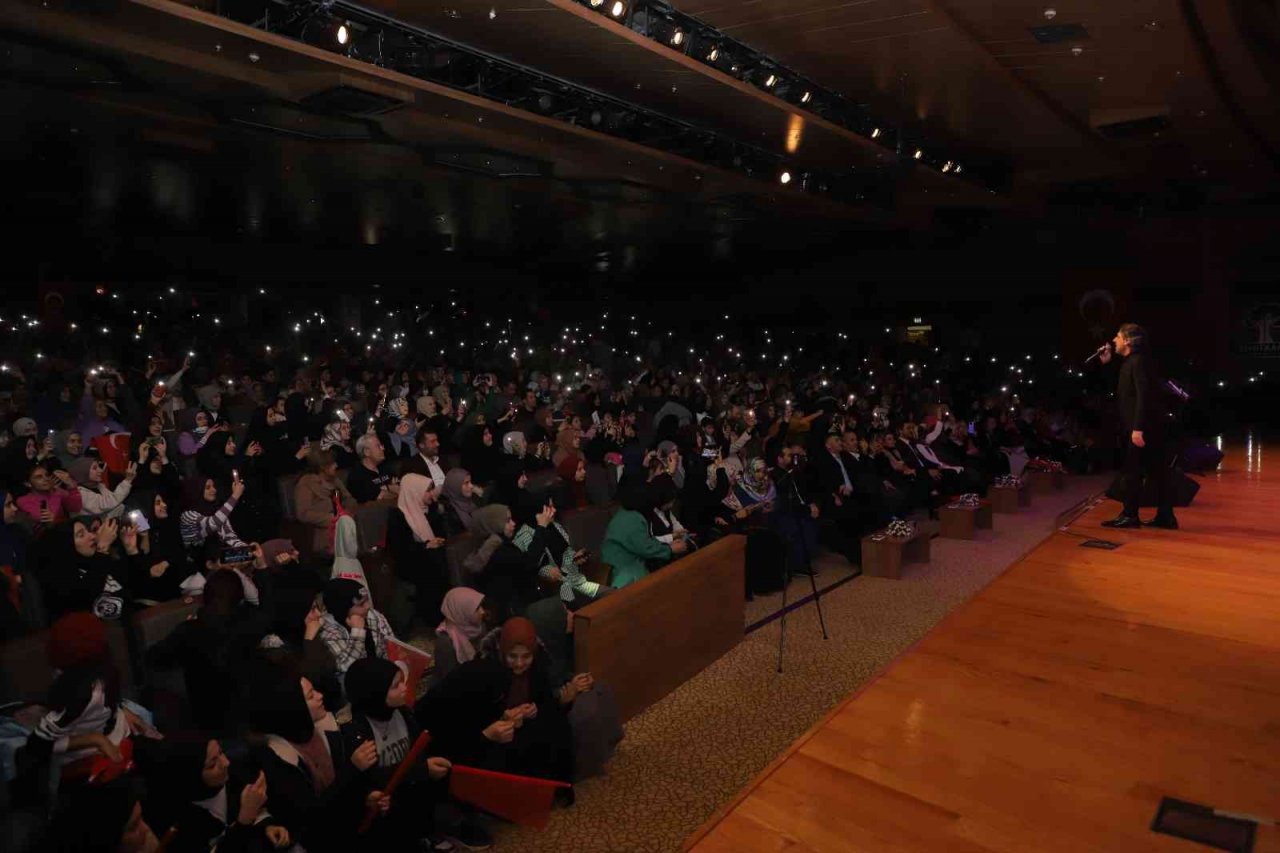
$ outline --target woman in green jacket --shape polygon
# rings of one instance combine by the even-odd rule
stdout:
[[[660,542],[651,535],[646,515],[652,503],[652,497],[647,483],[633,482],[620,490],[621,508],[608,523],[601,551],[601,560],[612,567],[610,585],[616,589],[633,583],[648,575],[647,560],[668,561],[674,556],[685,553],[687,547],[684,541],[677,539],[670,545]]]

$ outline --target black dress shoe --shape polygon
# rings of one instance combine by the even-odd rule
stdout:
[[[1136,529],[1142,527],[1142,523],[1138,517],[1121,514],[1110,520],[1102,522],[1103,527],[1115,529]]]
[[[1144,526],[1170,530],[1175,530],[1179,529],[1179,525],[1175,516],[1171,513],[1164,516],[1158,515],[1150,521],[1142,523]]]

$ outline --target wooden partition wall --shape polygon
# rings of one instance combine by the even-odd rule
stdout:
[[[574,627],[576,667],[611,685],[624,721],[648,708],[738,644],[744,636],[745,610],[744,573],[745,537],[734,534],[684,557],[641,580],[576,612]]]

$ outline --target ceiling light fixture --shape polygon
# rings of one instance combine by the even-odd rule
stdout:
[[[709,62],[716,62],[720,54],[718,46],[712,46],[706,56],[706,60]]]
[[[771,73],[766,78],[764,84],[766,88],[771,88],[775,86],[778,81],[778,75]]]
[[[610,9],[610,14],[616,18],[621,18],[624,14],[627,8],[625,3],[621,0],[617,0],[617,2],[614,2]]]
[[[951,171],[954,165],[953,162],[948,160],[943,165],[941,169],[942,173],[947,173]]]
[[[350,39],[350,33],[347,25],[345,23],[338,26],[336,39],[340,45],[346,45]]]
[[[801,103],[809,103],[812,99],[812,92],[806,90],[802,95],[800,99]]]
[[[783,185],[790,184],[792,177],[789,171],[783,171],[778,178]]]
[[[685,36],[682,30],[676,29],[670,38],[670,44],[673,46],[678,46],[683,43]]]
[[[593,8],[599,8],[604,5],[604,0],[589,0],[590,6]]]
[[[1056,17],[1057,13],[1056,9],[1049,7],[1044,10],[1043,14],[1046,20],[1052,20]]]
[[[914,160],[920,160],[922,157],[924,152],[920,149],[916,149],[913,156]]]
[[[872,130],[870,137],[873,139],[876,139],[880,137],[882,132],[880,128],[877,127]]]
[[[1084,51],[1083,47],[1077,45],[1071,47],[1070,51],[1073,56],[1078,56],[1082,55]]]
[[[956,163],[953,170],[954,174],[960,174],[962,170],[962,166]]]

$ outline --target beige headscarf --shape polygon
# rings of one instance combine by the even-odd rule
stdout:
[[[407,474],[401,480],[397,505],[403,514],[413,534],[415,541],[425,543],[436,537],[425,515],[423,499],[426,493],[434,487],[434,482],[429,478],[419,474]]]

